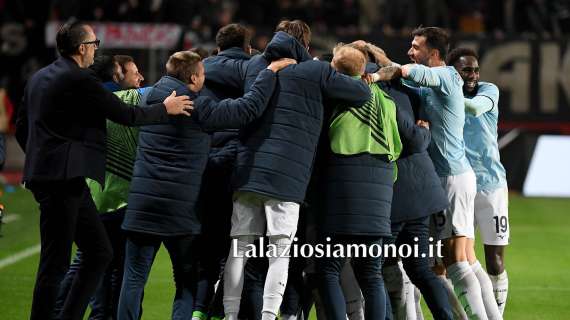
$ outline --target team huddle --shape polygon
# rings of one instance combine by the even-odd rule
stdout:
[[[360,40],[335,46],[331,53],[316,58],[309,55],[310,27],[300,20],[280,22],[263,53],[251,49],[249,29],[239,24],[230,24],[217,31],[215,55],[199,50],[175,52],[165,64],[166,74],[150,87],[141,87],[142,76],[131,56],[94,56],[99,43],[90,25],[76,21],[63,25],[56,38],[60,58],[35,74],[27,84],[17,122],[17,140],[26,154],[24,181],[40,206],[41,253],[30,319],[82,319],[88,305],[92,308],[90,319],[141,319],[144,289],[159,246],[164,245],[170,256],[176,290],[172,308],[172,319],[240,319],[283,320],[306,319],[314,306],[318,319],[424,319],[419,303],[422,296],[435,319],[503,319],[509,283],[504,264],[504,247],[509,244],[508,195],[505,171],[500,161],[497,137],[499,89],[492,83],[479,81],[478,55],[468,47],[449,51],[449,36],[442,28],[428,27],[415,29],[408,55],[413,63],[403,65],[393,62],[380,46]],[[303,257],[289,255],[293,241],[309,244],[357,245],[366,248],[385,245],[416,246],[422,254],[384,257],[378,255]],[[484,246],[486,271],[475,256],[475,229],[479,229]],[[272,255],[253,258],[249,252],[252,247],[271,247]],[[442,257],[429,257],[429,246],[441,239]],[[79,248],[70,266],[69,261],[74,241]]]

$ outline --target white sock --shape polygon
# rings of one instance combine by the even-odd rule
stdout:
[[[492,284],[495,297],[500,311],[503,316],[504,311],[507,300],[508,290],[508,275],[505,269],[502,273],[496,276],[493,275],[489,275]]]
[[[288,272],[290,248],[292,242],[289,237],[276,237],[270,236],[269,239],[270,245],[276,249],[275,251],[276,255],[268,258],[269,264],[264,288],[263,299],[263,303],[262,320],[275,320],[277,314],[281,305],[288,278]],[[285,251],[286,256],[281,257]]]
[[[394,318],[395,319],[401,319],[406,313],[406,289],[404,285],[404,281],[403,276],[401,270],[397,264],[393,265],[385,266],[383,268],[383,274],[385,286],[388,292]]]
[[[230,251],[224,270],[224,294],[223,301],[226,320],[237,320],[238,316],[244,280],[244,271],[247,260],[245,253],[249,250],[249,245],[253,243],[255,237],[249,236],[241,236],[236,239],[232,239]]]
[[[344,266],[341,273],[340,280],[342,290],[345,298],[346,304],[346,308],[347,316],[349,320],[364,320],[364,315],[363,296],[353,271],[351,264],[348,261]]]
[[[414,285],[414,302],[416,314],[416,319],[419,320],[424,320],[423,313],[421,307],[421,294],[420,290],[416,287]]]
[[[283,320],[297,320],[297,316],[295,315],[281,315],[280,319]]]
[[[443,275],[439,275],[437,276],[442,283],[448,294],[449,301],[452,308],[454,319],[459,320],[468,320],[467,315],[463,309],[454,291],[453,286],[450,279]]]
[[[263,311],[262,314],[262,320],[275,320],[277,319],[277,315],[271,312],[265,311]]]
[[[453,284],[455,292],[469,319],[489,320],[488,319],[483,301],[481,291],[481,287],[475,274],[467,261],[460,261],[462,262],[457,262],[447,268],[448,274]]]
[[[493,287],[490,279],[488,275],[481,265],[479,261],[476,261],[471,267],[477,278],[481,287],[482,297],[486,312],[489,320],[502,320],[502,316],[498,307],[493,291]]]
[[[397,265],[388,266],[383,268],[384,281],[390,298],[394,319],[399,320],[417,320],[417,315],[415,297],[414,295],[415,287],[405,272],[402,262],[398,261]]]
[[[396,320],[402,319],[403,320],[416,320],[416,315],[415,292],[415,286],[414,286],[403,268],[403,263],[400,261],[398,261],[398,266],[402,275],[403,280],[404,294],[404,305],[405,315],[399,315]]]

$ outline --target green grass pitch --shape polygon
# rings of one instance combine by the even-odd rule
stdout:
[[[511,194],[510,201],[511,243],[506,252],[506,264],[509,275],[509,295],[505,315],[506,320],[529,320],[570,319],[570,251],[569,247],[570,227],[570,199],[530,199]],[[17,187],[16,192],[4,193],[0,198],[0,203],[5,204],[8,222],[2,226],[0,242],[0,320],[17,320],[29,318],[33,284],[38,261],[38,254],[34,254],[15,263],[3,266],[2,262],[39,243],[38,221],[39,217],[37,206],[30,193]],[[143,319],[169,319],[173,289],[170,263],[165,251],[161,250],[153,267],[149,282],[145,290],[144,311]],[[426,310],[426,319],[432,319]]]

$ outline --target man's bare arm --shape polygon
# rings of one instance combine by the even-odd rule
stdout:
[[[375,82],[380,81],[389,81],[393,79],[398,78],[402,76],[402,71],[400,66],[394,65],[389,65],[391,66],[387,66],[380,68],[373,76],[373,80],[374,78]]]
[[[384,50],[371,43],[367,43],[365,48],[374,58],[376,63],[380,66],[384,67],[393,65],[393,63],[387,56]]]

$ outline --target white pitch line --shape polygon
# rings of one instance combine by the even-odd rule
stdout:
[[[16,214],[9,214],[11,215],[7,215],[3,220],[3,223],[9,223],[18,220],[20,217],[20,215]]]
[[[34,255],[39,253],[41,251],[41,247],[39,243],[36,245],[28,248],[21,251],[17,253],[0,260],[0,269],[2,269],[6,267],[16,263],[26,258]]]

